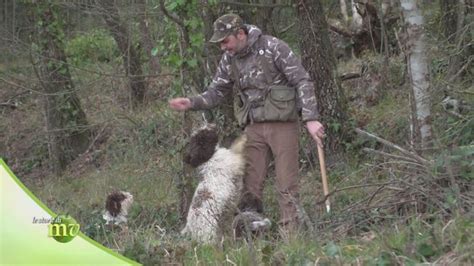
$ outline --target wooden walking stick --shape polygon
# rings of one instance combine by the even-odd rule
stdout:
[[[326,171],[326,166],[324,152],[323,147],[322,140],[316,137],[314,138],[315,140],[317,145],[318,153],[318,157],[320,165],[321,177],[322,177],[323,191],[325,197],[327,197],[329,193],[327,176]],[[326,198],[325,205],[326,203],[326,210],[329,214],[330,210],[330,205],[329,198]]]

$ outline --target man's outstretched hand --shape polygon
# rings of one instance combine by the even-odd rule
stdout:
[[[191,106],[191,102],[189,98],[174,98],[169,101],[169,107],[174,110],[180,111],[184,111],[188,110]]]

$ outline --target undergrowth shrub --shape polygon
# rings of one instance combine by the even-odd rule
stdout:
[[[80,66],[87,63],[108,62],[119,56],[119,52],[116,44],[112,36],[108,34],[105,30],[95,29],[88,32],[78,35],[67,42],[66,47],[66,53],[71,63],[77,66]]]
[[[107,151],[109,158],[116,162],[120,162],[127,161],[134,162],[153,159],[159,154],[169,156],[169,160],[170,165],[179,164],[178,159],[180,158],[179,153],[183,147],[184,143],[182,134],[176,134],[179,130],[179,121],[174,113],[165,106],[160,106],[155,110],[150,110],[151,113],[134,115],[135,116],[124,116],[117,120],[118,123],[114,125],[114,129],[108,141]]]

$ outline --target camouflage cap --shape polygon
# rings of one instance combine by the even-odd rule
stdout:
[[[215,43],[220,42],[228,36],[243,26],[243,21],[238,15],[234,14],[227,14],[220,17],[215,21],[213,25],[214,29],[213,28],[214,32],[213,35],[209,41],[210,42]]]

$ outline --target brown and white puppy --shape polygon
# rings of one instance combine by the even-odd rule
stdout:
[[[240,197],[243,185],[243,179],[245,168],[244,149],[247,138],[243,135],[235,141],[229,149],[223,148],[218,146],[218,140],[217,131],[214,125],[205,125],[196,131],[192,136],[185,155],[185,162],[197,168],[202,178],[196,189],[188,212],[187,221],[185,226],[181,233],[189,236],[194,240],[205,243],[210,243],[218,241],[224,232],[225,228],[229,228],[231,224],[234,211],[237,207],[236,203]]]
[[[116,225],[127,222],[128,211],[130,207],[133,202],[133,196],[128,192],[120,191],[116,191],[111,193],[107,197],[105,207],[106,211],[103,215],[103,219],[105,219],[107,224],[112,223]]]

